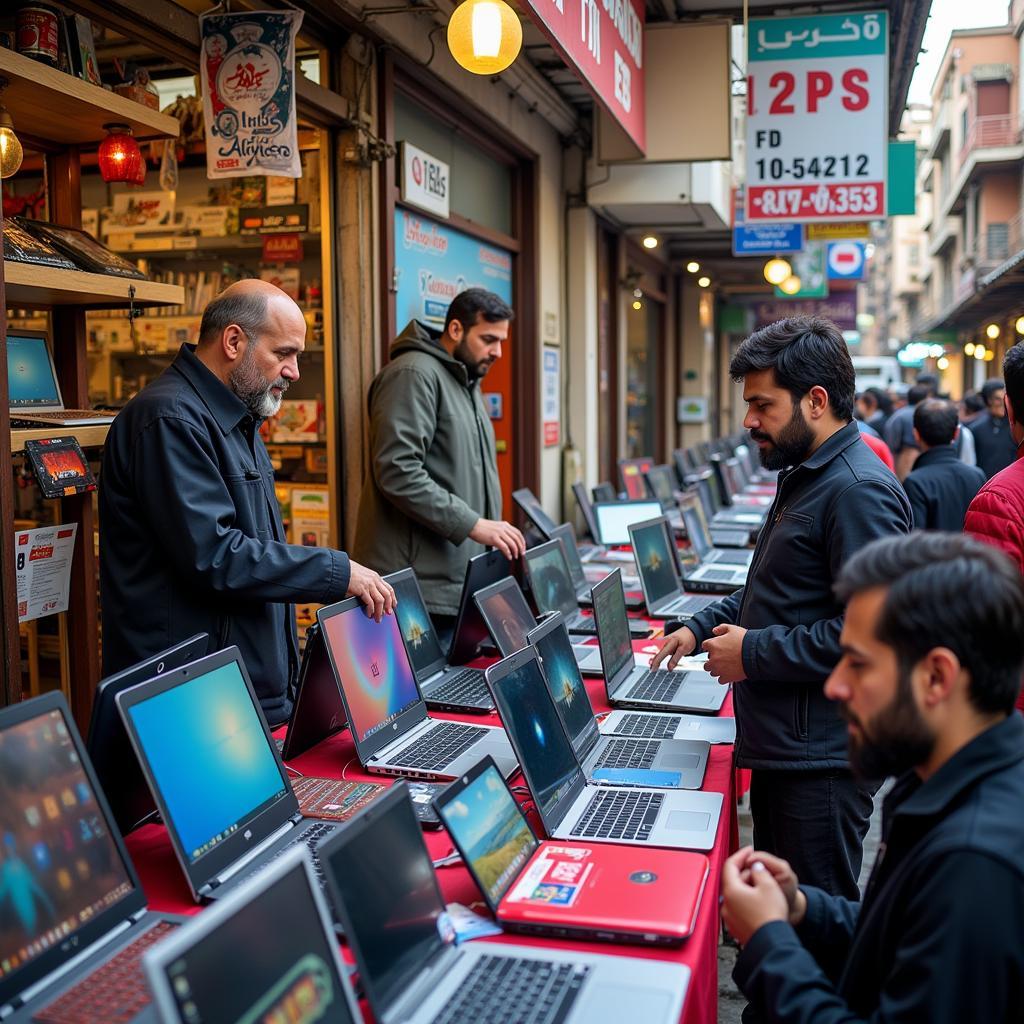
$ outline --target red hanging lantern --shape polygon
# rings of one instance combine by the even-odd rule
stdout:
[[[140,184],[144,181],[146,168],[138,144],[132,136],[130,127],[123,124],[108,124],[103,126],[109,134],[100,144],[98,151],[98,161],[102,179],[106,182],[124,182]]]

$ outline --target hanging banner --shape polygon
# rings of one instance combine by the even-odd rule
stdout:
[[[200,67],[205,126],[208,179],[257,175],[301,178],[295,103],[295,39],[303,18],[302,11],[279,12],[245,12],[233,14],[205,14],[200,16],[201,44]]]

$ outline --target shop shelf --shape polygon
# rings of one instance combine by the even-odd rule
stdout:
[[[12,454],[23,451],[26,441],[50,438],[74,436],[82,448],[101,447],[104,443],[111,424],[104,424],[61,428],[57,426],[49,427],[17,428],[11,430],[10,450]]]
[[[180,304],[184,302],[184,290],[181,286],[72,270],[58,269],[4,260],[4,271],[6,303],[8,307],[33,309],[41,306],[78,305],[94,308],[126,308],[129,304],[129,287],[135,286],[134,304],[139,307]]]

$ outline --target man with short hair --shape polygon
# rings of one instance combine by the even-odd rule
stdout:
[[[907,476],[919,452],[913,434],[913,420],[914,410],[918,404],[932,395],[926,384],[913,384],[907,392],[907,404],[894,412],[886,423],[883,436],[893,454],[896,466],[896,475],[902,481]]]
[[[780,858],[746,847],[723,866],[722,917],[742,947],[732,975],[750,1003],[750,1016],[783,1024],[879,1021],[1009,1024],[1020,1021],[1024,998],[1024,722],[1012,709],[1024,666],[1024,585],[1006,557],[969,538],[939,532],[880,541],[862,550],[842,569],[838,593],[848,603],[842,634],[843,657],[826,683],[826,694],[839,705],[849,728],[850,763],[864,778],[899,777],[884,803],[880,852],[861,902],[840,898],[810,886]]]
[[[912,510],[914,528],[960,532],[970,502],[985,482],[985,474],[979,467],[967,465],[958,459],[954,443],[961,429],[956,405],[949,400],[933,398],[921,402],[914,410],[914,436],[921,453],[903,484]]]
[[[876,386],[867,388],[857,396],[857,407],[863,421],[871,427],[881,436],[884,430],[885,425],[892,413],[892,401],[884,390]]]
[[[238,645],[269,724],[275,727],[288,719],[299,660],[293,604],[299,602],[329,603],[350,596],[359,596],[378,619],[394,608],[394,591],[384,580],[340,551],[287,543],[274,488],[274,471],[258,430],[263,419],[276,413],[289,386],[299,378],[298,360],[305,348],[306,321],[300,309],[281,289],[260,280],[245,280],[228,287],[204,309],[197,346],[183,345],[171,366],[127,404],[115,420],[106,439],[99,485],[103,672],[113,673],[201,631],[210,634],[212,650]]]
[[[985,403],[985,410],[972,422],[971,427],[975,442],[977,464],[985,473],[987,478],[991,478],[1011,464],[1016,457],[1017,449],[1006,414],[1004,399],[1005,393],[1004,380],[992,379],[985,382],[981,390],[981,396]]]
[[[425,600],[440,635],[449,632],[454,622],[468,560],[491,545],[511,559],[524,553],[525,541],[520,531],[500,518],[502,501],[497,466],[495,436],[481,393],[481,382],[502,351],[514,313],[499,296],[477,287],[458,294],[448,309],[443,332],[414,319],[409,323],[390,348],[391,359],[371,384],[368,398],[370,459],[360,499],[355,542],[356,556],[388,573],[412,564],[422,584]]]
[[[847,346],[835,324],[821,318],[793,317],[758,330],[739,346],[729,367],[732,377],[742,383],[747,412],[744,422],[766,468],[780,470],[777,496],[758,537],[746,587],[695,615],[687,625],[668,636],[652,661],[652,669],[670,656],[670,668],[700,647],[708,653],[707,669],[723,683],[733,683],[737,736],[735,751],[737,766],[752,768],[750,799],[756,845],[798,864],[803,877],[838,895],[855,896],[874,787],[852,779],[847,763],[844,725],[835,707],[824,697],[821,687],[839,659],[843,609],[832,586],[844,562],[872,540],[910,530],[910,508],[896,478],[862,442],[853,416],[854,372]]]

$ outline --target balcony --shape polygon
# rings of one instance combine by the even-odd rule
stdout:
[[[966,255],[975,268],[979,279],[987,275],[1024,248],[1024,212],[1019,212],[1009,222],[990,223],[983,231],[979,232],[972,247]]]
[[[948,98],[942,100],[934,113],[932,124],[932,137],[926,153],[927,159],[932,159],[941,154],[949,142],[951,130],[951,103]]]
[[[971,153],[975,150],[1005,148],[1017,145],[1021,140],[1021,131],[1019,121],[1010,114],[1003,115],[984,115],[974,118],[968,129],[967,135],[959,152],[958,167],[962,167]]]

